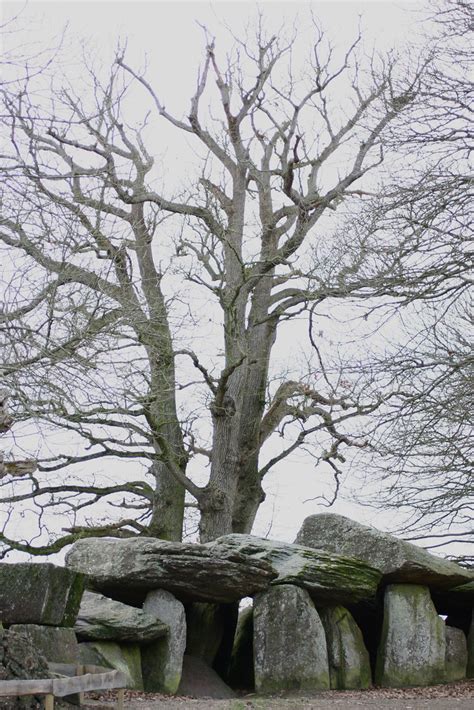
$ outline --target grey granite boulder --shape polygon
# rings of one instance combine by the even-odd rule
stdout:
[[[435,556],[417,546],[371,527],[365,526],[343,516],[335,514],[318,514],[306,518],[294,542],[333,554],[353,556],[381,570],[385,582],[394,583],[409,583],[426,585],[433,589],[442,590],[474,580],[474,574],[454,563]]]
[[[72,626],[75,622],[83,591],[84,583],[82,575],[71,570],[48,563],[37,564],[31,563],[0,563],[0,621],[6,624],[33,624],[57,626]]]
[[[24,633],[0,628],[0,681],[18,681],[49,678],[50,675],[46,659],[32,646],[30,637]],[[34,710],[41,706],[42,697],[24,696],[20,698],[10,697],[1,697],[0,701],[2,710]]]
[[[96,641],[92,642],[84,642],[79,644],[79,654],[81,663],[106,667],[123,672],[127,679],[127,688],[135,690],[143,690],[140,647],[138,644],[127,643],[121,644],[111,641]]]
[[[134,642],[143,643],[152,641],[167,634],[168,626],[155,617],[148,615],[144,611],[107,598],[100,594],[86,591],[84,593],[74,629],[78,637],[82,640],[108,640],[122,642]]]
[[[371,672],[369,654],[365,646],[361,631],[349,611],[341,606],[331,606],[319,610],[319,614],[326,633],[331,689],[347,689],[368,688],[371,684]]]
[[[470,626],[467,639],[468,657],[467,670],[466,674],[468,678],[474,678],[474,610],[472,613]]]
[[[147,595],[144,605],[144,611],[151,616],[155,616],[166,623],[169,628],[169,634],[164,638],[142,647],[142,668],[145,691],[172,694],[176,693],[181,681],[183,660],[186,644],[186,620],[184,606],[171,593],[164,590],[155,590]]]
[[[245,534],[231,534],[219,538],[207,545],[217,553],[222,555],[233,551],[251,560],[259,560],[269,562],[278,573],[278,577],[272,581],[272,585],[290,584],[302,587],[308,591],[314,600],[333,603],[352,604],[362,600],[373,599],[382,575],[378,570],[359,560],[325,552],[307,547],[269,540]]]
[[[194,698],[230,699],[237,697],[231,689],[207,663],[201,658],[192,656],[185,654],[183,660],[182,676],[178,691],[178,696],[190,696]]]
[[[256,596],[254,600],[254,642],[255,688],[258,693],[274,693],[291,690],[312,690],[329,689],[330,685],[326,640],[323,625],[308,593],[304,589],[291,585],[278,585]]]
[[[446,673],[445,680],[449,683],[466,678],[467,662],[467,640],[464,632],[460,629],[454,627],[446,626],[445,632],[446,632]]]
[[[61,627],[44,626],[29,624],[23,624],[19,625],[12,625],[9,630],[18,632],[29,637],[34,648],[45,657],[48,662],[75,664],[79,664],[79,649],[77,639],[73,629]]]
[[[166,589],[183,601],[231,602],[265,589],[277,574],[265,560],[253,559],[230,550],[219,554],[206,545],[163,541],[155,538],[142,538],[121,540],[88,538],[76,542],[67,554],[66,563],[69,568],[87,575],[88,588],[102,593],[111,598],[134,604],[142,603],[148,591],[156,589]]]
[[[446,645],[444,621],[439,617],[433,604],[427,586],[408,585],[391,585],[386,588],[384,600],[384,617],[381,640],[378,652],[375,679],[378,684],[385,687],[425,686],[442,682],[445,676],[445,667]]]

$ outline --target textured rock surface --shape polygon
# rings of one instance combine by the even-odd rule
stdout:
[[[7,680],[23,680],[50,677],[45,658],[39,654],[31,644],[31,640],[27,635],[14,631],[8,631],[0,628],[0,681]],[[28,710],[39,707],[40,698],[27,696],[20,698],[0,698],[0,710]]]
[[[253,637],[254,632],[253,615],[253,606],[248,606],[240,611],[234,641],[229,668],[228,681],[232,688],[247,690],[253,690],[255,685],[254,668]]]
[[[378,653],[375,680],[377,684],[387,687],[423,686],[442,682],[445,675],[445,664],[446,646],[444,621],[439,617],[432,602],[428,588],[418,585],[389,585],[385,592],[383,630]]]
[[[471,619],[471,623],[467,639],[468,652],[467,675],[468,678],[474,678],[474,612],[473,610]]]
[[[107,667],[124,672],[128,679],[127,687],[136,690],[143,690],[143,682],[142,677],[140,648],[138,644],[121,644],[111,641],[102,641],[98,642],[84,642],[79,644],[79,653],[81,664],[89,664]]]
[[[326,689],[330,688],[326,641],[323,625],[308,593],[304,589],[291,585],[278,585],[256,596],[254,603],[254,638],[255,688],[258,693],[276,693],[283,690],[309,690]]]
[[[33,624],[57,626],[72,626],[75,622],[83,591],[83,577],[70,570],[50,564],[16,563],[12,564],[0,563],[0,620],[7,624]]]
[[[370,527],[362,525],[341,515],[331,514],[319,514],[306,518],[294,542],[332,553],[356,557],[381,570],[386,582],[423,584],[434,589],[446,589],[474,580],[474,574],[454,563],[437,557],[410,543],[398,539],[393,536]]]
[[[79,663],[79,647],[73,628],[68,628],[23,624],[25,625],[12,625],[9,630],[25,634],[30,638],[33,647],[50,662],[59,663]]]
[[[201,658],[207,665],[212,666],[215,659],[223,638],[225,621],[222,605],[198,602],[186,604],[186,625],[187,629],[186,640],[186,655],[195,658]]]
[[[184,606],[170,593],[164,590],[156,590],[148,594],[145,600],[144,607],[145,612],[160,619],[169,626],[169,635],[142,648],[142,664],[144,687],[146,692],[160,692],[172,694],[177,692],[181,680],[183,659],[186,645],[186,620]]]
[[[182,676],[178,691],[178,695],[205,698],[219,699],[232,698],[236,697],[234,692],[231,689],[218,675],[213,669],[200,658],[184,655],[183,662]]]
[[[169,542],[150,538],[119,540],[90,538],[75,542],[66,558],[67,566],[88,576],[88,587],[120,601],[142,603],[147,592],[156,589],[166,589],[182,600],[191,601],[231,602],[265,589],[276,574],[268,563],[229,551],[216,554],[211,547],[198,544]]]
[[[467,663],[467,640],[463,631],[454,627],[446,626],[446,672],[445,681],[450,682],[462,679],[466,677]]]
[[[319,610],[320,617],[326,633],[331,689],[344,689],[367,688],[371,685],[371,674],[369,654],[364,644],[361,631],[349,611],[340,605]]]
[[[144,611],[107,598],[102,595],[86,591],[84,593],[74,629],[81,640],[112,640],[120,642],[134,642],[143,643],[155,640],[168,633],[168,626],[155,617],[147,615]]]
[[[379,571],[358,560],[300,546],[265,539],[249,535],[233,534],[219,538],[208,545],[219,554],[224,554],[228,551],[234,551],[251,559],[266,560],[277,570],[278,576],[271,584],[290,584],[302,587],[308,591],[314,600],[336,603],[352,603],[374,597],[381,575]]]

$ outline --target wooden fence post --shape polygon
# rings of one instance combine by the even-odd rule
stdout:
[[[117,699],[116,710],[124,710],[124,689],[119,689],[117,695]]]

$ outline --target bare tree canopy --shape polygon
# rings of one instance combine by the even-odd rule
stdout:
[[[472,4],[457,0],[440,4],[435,15],[436,26],[434,59],[425,72],[420,92],[422,99],[407,124],[399,129],[394,139],[405,147],[407,158],[415,152],[423,159],[412,171],[413,175],[395,194],[397,200],[382,198],[377,220],[377,228],[406,234],[418,240],[417,262],[429,264],[429,273],[417,289],[417,304],[398,313],[399,325],[406,336],[397,339],[379,358],[364,366],[370,378],[389,379],[399,395],[391,399],[387,415],[378,417],[372,442],[381,457],[368,464],[368,476],[372,482],[377,475],[380,485],[373,489],[372,502],[377,506],[407,513],[400,529],[409,539],[428,539],[432,548],[441,548],[448,544],[474,542],[473,411],[474,358],[473,354],[472,275],[474,266],[472,149],[474,137],[472,127],[473,86],[470,76],[473,59],[474,10]]]
[[[51,441],[51,455],[39,452],[37,472],[26,471],[19,482],[4,481],[3,503],[12,510],[30,500],[37,512],[40,534],[50,512],[71,513],[71,526],[41,545],[10,537],[7,524],[0,539],[9,548],[40,554],[53,552],[83,535],[146,535],[181,540],[186,505],[198,513],[202,541],[230,532],[250,532],[263,496],[264,475],[299,447],[313,445],[318,460],[338,471],[348,449],[368,446],[363,421],[395,396],[400,383],[381,388],[355,376],[346,381],[326,370],[317,341],[319,311],[335,302],[357,301],[411,303],[445,282],[430,255],[423,255],[425,226],[393,229],[379,221],[389,202],[394,226],[408,203],[384,165],[404,152],[394,139],[409,119],[430,108],[423,93],[430,60],[399,61],[391,56],[367,58],[359,37],[343,52],[336,52],[317,26],[305,69],[297,74],[292,64],[293,41],[267,35],[260,22],[253,40],[232,38],[233,48],[225,58],[218,42],[209,36],[187,115],[174,115],[147,74],[129,65],[121,50],[107,75],[91,67],[79,91],[67,81],[39,90],[32,79],[2,89],[2,119],[5,131],[0,237],[4,267],[5,302],[0,315],[0,331],[5,357],[0,376],[14,395],[17,420],[34,421]],[[179,186],[155,143],[165,126],[189,145],[189,175]],[[310,325],[306,363],[279,363],[279,343],[296,317]],[[113,465],[122,460],[141,462],[143,474],[133,480]],[[441,251],[451,248],[444,231],[429,227]],[[136,101],[148,102],[142,116],[136,116]],[[83,480],[89,461],[101,467]],[[430,196],[420,191],[420,204]]]

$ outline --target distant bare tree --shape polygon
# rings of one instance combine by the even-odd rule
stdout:
[[[417,162],[408,180],[389,192],[372,215],[373,229],[386,230],[387,239],[396,241],[402,234],[410,245],[417,239],[419,247],[414,266],[424,265],[425,274],[405,303],[410,306],[399,314],[398,327],[403,335],[393,340],[388,359],[383,357],[365,366],[371,380],[376,372],[380,380],[389,381],[399,395],[391,399],[386,418],[377,419],[373,443],[384,458],[375,460],[375,468],[369,468],[371,481],[378,473],[380,484],[372,500],[375,505],[405,511],[408,515],[401,531],[412,539],[429,539],[431,547],[442,547],[453,542],[474,542],[473,392],[474,376],[472,294],[474,260],[472,151],[474,146],[472,114],[474,91],[470,75],[473,59],[474,5],[460,0],[439,3],[435,17],[437,32],[433,40],[435,61],[429,65],[420,88],[420,101],[405,127],[399,127],[392,140],[404,143],[407,159],[416,154]],[[367,491],[358,490],[358,498],[367,500]]]

